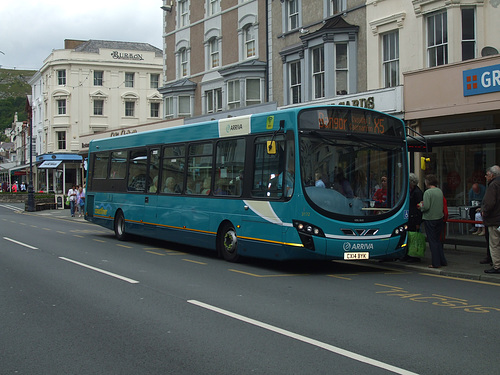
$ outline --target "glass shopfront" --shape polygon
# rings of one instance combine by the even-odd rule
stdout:
[[[435,174],[438,178],[439,183],[447,200],[449,206],[454,206],[458,207],[471,205],[468,194],[474,183],[486,185],[485,174],[487,168],[500,162],[499,147],[499,143],[483,143],[485,144],[456,145],[432,147],[432,152],[421,154],[430,159],[426,164],[426,170],[422,171],[424,175],[429,174]]]

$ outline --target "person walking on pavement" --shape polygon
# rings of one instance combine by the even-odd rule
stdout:
[[[67,194],[69,198],[70,208],[72,218],[73,217],[75,216],[75,207],[77,195],[76,185],[72,185],[72,188],[69,189]]]
[[[428,240],[432,256],[432,264],[427,267],[431,268],[438,268],[442,266],[447,266],[447,262],[444,254],[443,245],[440,238],[443,228],[444,207],[443,192],[437,187],[438,183],[436,176],[431,174],[425,177],[425,184],[427,189],[423,195],[423,200],[418,205],[423,214],[422,218],[425,224],[425,230]]]
[[[488,185],[482,204],[481,210],[484,224],[488,231],[489,239],[489,248],[493,264],[492,268],[483,272],[488,273],[500,273],[500,231],[498,230],[500,226],[500,168],[498,165],[494,165],[487,170],[486,177]]]
[[[418,205],[423,199],[423,194],[421,190],[418,185],[419,180],[416,174],[410,173],[409,177],[410,199],[409,216],[408,227],[408,231],[415,232],[420,231],[420,227],[422,220],[422,212],[418,209]],[[405,255],[401,260],[411,263],[420,262],[420,258]]]

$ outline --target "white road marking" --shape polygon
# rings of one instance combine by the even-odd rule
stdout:
[[[13,205],[7,204],[0,204],[0,207],[6,208],[14,211],[23,211],[23,209],[19,207]]]
[[[390,365],[377,360],[348,351],[299,334],[294,333],[244,316],[195,300],[188,300],[187,302],[198,306],[218,313],[262,328],[282,335],[323,349],[366,364],[384,369],[398,374],[411,375],[417,375],[416,373]]]
[[[11,239],[7,237],[3,237],[3,239],[17,244],[34,250],[36,250],[39,248],[20,242],[13,239]]]
[[[106,271],[86,264],[73,260],[63,257],[59,257],[59,259],[67,261],[78,265],[87,268],[116,278],[130,283],[135,284],[139,283],[140,282],[123,276]]]

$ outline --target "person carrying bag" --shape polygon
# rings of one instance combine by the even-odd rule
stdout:
[[[417,205],[423,198],[423,192],[418,186],[418,178],[415,173],[410,173],[409,177],[410,193],[410,200],[408,230],[407,255],[401,260],[412,263],[415,262],[420,262],[420,258],[424,257],[426,246],[426,239],[424,234],[420,232],[420,228],[422,221],[422,212],[418,209]]]

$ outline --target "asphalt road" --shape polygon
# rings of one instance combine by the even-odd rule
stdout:
[[[343,262],[312,263],[308,262],[280,263],[249,260],[239,264],[228,263],[203,250],[140,238],[125,242],[116,241],[112,232],[93,224],[20,213],[0,205],[0,374],[367,374],[457,374],[498,373],[496,360],[500,330],[500,284],[440,277],[431,274],[395,270]]]

